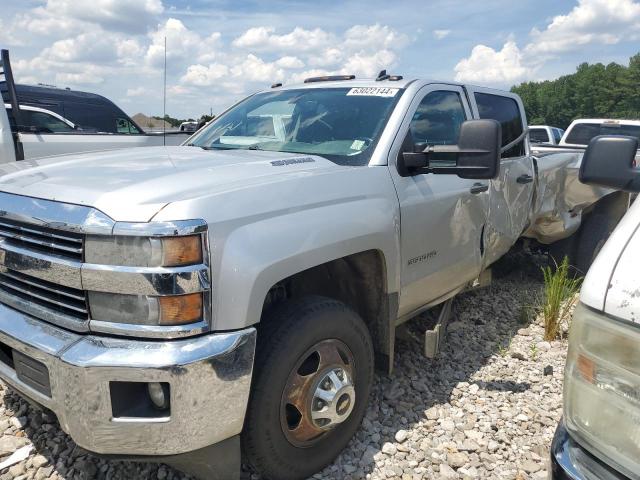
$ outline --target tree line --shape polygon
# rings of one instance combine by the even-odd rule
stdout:
[[[612,63],[605,65],[601,63],[592,64],[583,63],[578,66],[576,73],[563,76],[555,80],[536,82],[525,82],[511,88],[511,91],[517,93],[523,100],[529,124],[537,124],[550,125],[566,129],[572,120],[579,118],[597,118],[640,119],[640,53],[630,58],[628,66]]]

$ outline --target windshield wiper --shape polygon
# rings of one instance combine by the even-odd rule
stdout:
[[[210,145],[212,146],[199,146],[204,150],[231,150],[236,149],[235,147],[221,146],[214,146]]]
[[[253,145],[251,145],[246,149],[251,150],[263,150],[259,145],[255,144]]]

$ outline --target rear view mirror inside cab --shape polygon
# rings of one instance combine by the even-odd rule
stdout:
[[[462,178],[473,179],[495,179],[499,171],[501,143],[501,126],[497,121],[487,119],[466,121],[461,124],[459,136],[457,145],[440,145],[414,144],[409,131],[398,159],[398,172],[403,176],[429,173],[438,174],[455,174]],[[450,163],[435,160],[443,157],[452,158]]]
[[[638,148],[638,139],[634,137],[622,136],[606,136],[602,135],[593,138],[590,142],[582,160],[579,174],[580,182],[634,192],[640,191],[640,170],[636,169],[635,158]]]

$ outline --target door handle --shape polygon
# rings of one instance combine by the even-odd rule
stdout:
[[[517,177],[517,183],[522,185],[527,184],[533,182],[533,178],[531,175],[527,174],[524,174]]]
[[[488,191],[489,187],[489,184],[475,183],[470,189],[470,193],[473,194],[477,194]]]

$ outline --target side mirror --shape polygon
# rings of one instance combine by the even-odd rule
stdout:
[[[602,135],[592,138],[584,154],[580,168],[579,175],[580,182],[635,192],[640,191],[640,170],[636,169],[635,158],[638,148],[638,139],[634,137],[622,136],[606,136]]]
[[[501,124],[495,120],[483,119],[481,120],[470,120],[463,122],[461,126],[457,145],[413,145],[413,151],[403,151],[398,159],[398,169],[401,175],[406,176],[425,173],[444,174],[457,174],[460,178],[471,179],[492,179],[497,177],[499,170],[501,142]],[[455,165],[439,165],[430,158],[441,154],[450,154],[455,160]]]

